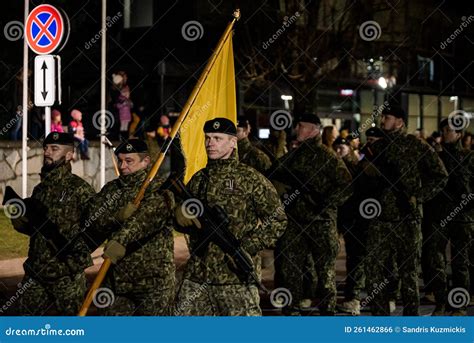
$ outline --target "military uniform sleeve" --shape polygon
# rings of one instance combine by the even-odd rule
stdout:
[[[274,247],[278,239],[285,231],[287,224],[287,218],[281,202],[277,193],[271,182],[260,174],[256,174],[255,186],[252,193],[252,198],[255,211],[262,224],[258,226],[242,238],[243,247],[249,254],[253,256],[263,249]]]
[[[145,238],[150,235],[163,229],[170,220],[174,206],[174,199],[173,194],[169,191],[162,192],[164,193],[153,192],[142,201],[139,207],[132,216],[123,223],[121,228],[110,237],[111,240],[115,240],[125,246]]]
[[[86,209],[82,219],[85,225],[94,229],[99,229],[108,227],[116,223],[116,220],[114,216],[116,209],[116,205],[122,195],[122,191],[113,183],[108,183],[103,187],[101,191],[93,196],[85,205]]]
[[[65,253],[65,261],[69,268],[73,274],[79,273],[92,264],[92,262],[89,249],[83,238],[80,234],[82,231],[81,218],[81,214],[87,203],[95,193],[92,187],[87,182],[81,182],[76,188],[75,195],[72,199],[74,203],[72,206],[67,207],[73,211],[67,214],[66,217],[71,225],[68,230],[61,230],[70,241],[71,239],[71,245]]]
[[[256,149],[258,157],[258,166],[259,166],[258,170],[263,171],[264,171],[268,170],[271,166],[272,164],[270,159],[267,154],[266,154],[262,151],[258,149]]]
[[[420,168],[420,174],[422,185],[420,193],[417,197],[421,202],[425,202],[435,197],[446,185],[448,181],[448,174],[442,161],[436,152],[426,144],[421,144],[422,156],[419,166]]]
[[[123,195],[122,190],[118,188],[116,184],[112,182],[105,185],[100,192],[94,195],[85,205],[86,209],[81,220],[81,224],[84,229],[83,237],[92,251],[102,244],[115,229],[119,223],[115,218],[115,214],[119,200]]]
[[[266,171],[265,176],[269,179],[273,181],[277,181],[286,185],[290,185],[294,175],[291,175],[290,171],[285,162],[289,157],[288,155],[284,155],[284,156],[274,161],[270,168]]]
[[[311,175],[308,183],[312,191],[325,207],[335,207],[340,206],[345,203],[352,194],[352,184],[351,186],[352,177],[345,164],[342,160],[334,156],[333,156],[328,159],[324,166],[321,166],[322,170],[318,170],[315,166],[309,175]],[[314,173],[320,174],[315,176]]]

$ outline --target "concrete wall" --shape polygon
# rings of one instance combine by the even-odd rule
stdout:
[[[0,200],[3,199],[3,194],[6,186],[10,186],[19,194],[21,194],[22,188],[22,178],[21,174],[22,170],[21,142],[14,142],[0,141]],[[92,142],[90,149],[90,155],[91,159],[86,161],[78,160],[72,163],[72,172],[85,180],[93,186],[96,191],[100,190],[99,149],[98,143]],[[27,155],[28,179],[27,183],[28,187],[28,196],[30,196],[34,187],[41,181],[39,175],[43,161],[43,153],[42,146],[36,143],[29,145]],[[112,158],[110,153],[106,148],[106,182],[116,178],[115,172],[113,168]]]

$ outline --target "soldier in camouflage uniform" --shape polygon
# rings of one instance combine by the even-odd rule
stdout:
[[[229,217],[229,229],[241,243],[241,247],[251,257],[256,274],[260,275],[258,253],[264,249],[273,247],[276,241],[286,228],[286,217],[281,209],[281,203],[272,184],[256,170],[237,161],[235,150],[237,143],[235,126],[229,119],[217,118],[206,122],[204,127],[206,150],[208,158],[207,166],[192,177],[187,186],[188,190],[196,197],[195,202],[211,206],[220,205]],[[177,315],[215,315],[234,316],[238,315],[253,316],[261,315],[258,289],[255,282],[243,279],[235,272],[232,262],[212,240],[202,253],[197,253],[199,241],[198,228],[192,227],[193,223],[186,211],[186,206],[177,206],[176,211],[176,218],[178,225],[189,230],[189,247],[191,255],[184,273],[184,279],[179,291],[175,313]]]
[[[121,173],[120,177],[106,184],[102,189],[89,203],[88,215],[85,222],[86,234],[90,240],[91,248],[94,249],[106,239],[108,240],[104,250],[104,256],[111,258],[113,265],[107,274],[105,286],[114,293],[114,302],[100,304],[100,291],[95,302],[105,307],[99,309],[103,315],[169,315],[174,294],[174,249],[172,217],[174,199],[171,192],[159,190],[164,180],[154,179],[148,187],[138,209],[132,202],[146,178],[150,161],[146,143],[137,139],[130,139],[116,149]]]
[[[464,303],[455,301],[454,296],[448,299],[447,294],[446,253],[446,246],[449,240],[451,247],[452,288],[462,288],[468,292],[470,287],[469,266],[469,250],[472,243],[474,224],[474,152],[463,149],[461,142],[462,132],[462,127],[456,126],[456,123],[462,122],[463,118],[452,117],[441,122],[439,127],[442,131],[442,150],[439,154],[449,174],[449,180],[446,187],[431,201],[427,204],[427,208],[432,218],[432,233],[426,243],[428,265],[431,269],[429,273],[433,280],[428,280],[434,292],[436,303],[434,315],[444,315],[447,304],[453,304],[458,307],[453,309],[452,315],[466,315],[468,301]]]
[[[336,224],[337,208],[345,202],[351,194],[351,176],[344,163],[334,152],[321,144],[319,118],[313,114],[303,114],[296,128],[297,134],[297,139],[300,143],[297,149],[277,160],[268,174],[272,181],[276,182],[281,193],[286,193],[282,198],[291,199],[285,209],[289,220],[288,228],[280,240],[277,251],[275,251],[276,264],[280,278],[278,286],[286,288],[292,293],[292,304],[286,308],[284,312],[291,315],[299,315],[299,305],[303,295],[303,287],[304,267],[306,256],[311,253],[313,257],[320,290],[320,300],[319,308],[322,315],[334,315],[336,310],[336,298],[335,263],[339,247]]]
[[[385,137],[374,143],[371,147],[374,154],[371,158],[379,173],[374,179],[380,189],[374,199],[369,199],[360,209],[361,215],[373,218],[369,226],[367,248],[368,254],[366,268],[368,295],[374,298],[370,302],[372,315],[390,315],[389,302],[389,279],[394,270],[390,270],[394,257],[398,268],[404,309],[403,315],[419,315],[419,304],[418,271],[421,253],[421,204],[433,198],[445,185],[447,181],[446,169],[434,150],[426,143],[411,135],[407,135],[405,126],[406,114],[399,106],[386,106],[382,113],[381,127],[385,133]]]
[[[72,136],[67,134],[54,132],[49,134],[43,142],[44,156],[44,162],[41,172],[41,182],[33,189],[32,198],[40,204],[45,207],[47,222],[30,222],[25,216],[11,220],[15,230],[30,235],[30,241],[28,257],[24,264],[25,275],[22,282],[25,291],[18,301],[18,312],[22,315],[45,315],[49,309],[54,309],[61,315],[76,315],[79,309],[87,289],[84,269],[91,265],[92,261],[85,242],[80,239],[81,228],[79,224],[82,210],[94,192],[91,186],[79,177],[71,173],[71,162],[74,152],[74,141]],[[45,238],[44,230],[56,232],[70,244],[60,246],[56,242]]]
[[[239,158],[239,162],[246,164],[254,168],[261,173],[263,173],[271,167],[271,163],[270,159],[264,152],[253,145],[250,141],[248,137],[251,130],[251,126],[247,120],[239,120],[237,129],[238,151]]]

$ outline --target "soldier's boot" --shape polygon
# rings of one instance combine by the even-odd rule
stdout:
[[[391,313],[395,312],[396,308],[396,301],[394,300],[390,300],[389,303],[389,309],[390,313]]]
[[[311,307],[312,303],[312,300],[310,299],[302,299],[299,304],[299,307],[303,309],[307,309]]]
[[[339,306],[339,308],[342,312],[349,313],[355,316],[356,316],[360,315],[361,311],[360,300],[355,299],[351,299],[353,300],[343,302],[342,305]]]

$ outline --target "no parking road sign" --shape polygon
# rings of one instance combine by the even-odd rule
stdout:
[[[69,24],[67,16],[51,5],[45,4],[36,7],[31,11],[26,21],[25,34],[29,47],[37,54],[49,54],[63,47],[66,42],[69,35]]]

